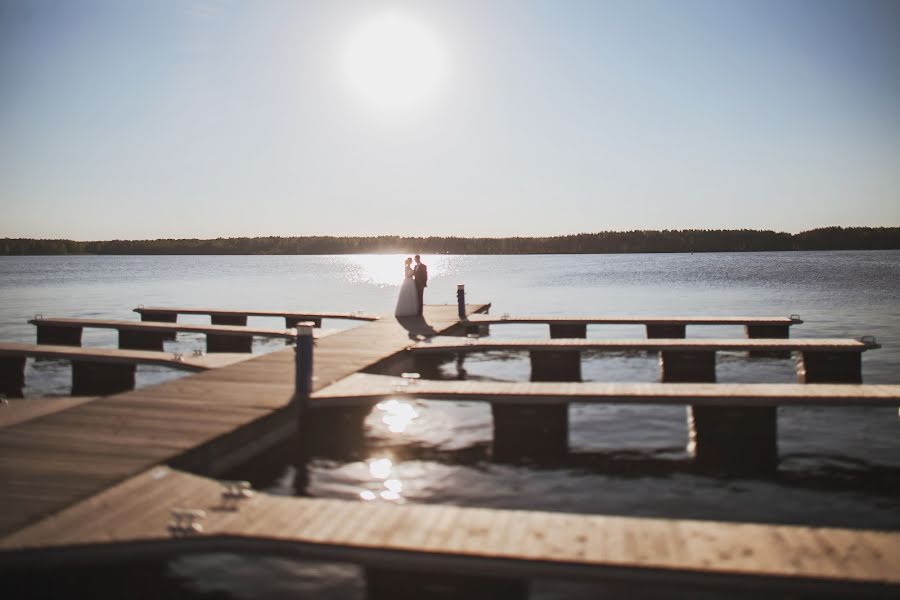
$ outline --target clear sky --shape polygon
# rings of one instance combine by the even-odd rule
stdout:
[[[0,237],[62,237],[82,239],[280,235],[536,235],[608,230],[676,228],[761,228],[794,231],[829,225],[900,226],[900,2],[862,0],[558,1],[492,0],[417,2],[350,1],[0,0]]]

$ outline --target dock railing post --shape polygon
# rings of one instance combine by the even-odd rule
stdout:
[[[465,296],[465,284],[458,284],[457,287],[458,314],[460,319],[466,319]]]
[[[295,401],[299,404],[301,409],[305,408],[307,402],[312,391],[313,373],[313,350],[314,340],[313,335],[314,323],[310,322],[297,323],[297,334],[295,352]]]

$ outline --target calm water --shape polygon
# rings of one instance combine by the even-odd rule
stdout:
[[[366,448],[345,458],[300,464],[290,449],[275,452],[243,474],[273,493],[356,499],[362,502],[418,502],[647,516],[756,521],[900,529],[900,423],[896,409],[779,409],[779,472],[768,479],[721,479],[693,473],[684,450],[687,434],[683,407],[573,407],[570,412],[572,461],[553,467],[498,465],[490,461],[491,420],[490,407],[467,403],[390,402],[377,406],[367,420]],[[791,330],[794,337],[853,337],[875,335],[884,348],[864,353],[863,374],[868,383],[900,383],[900,251],[870,252],[552,256],[425,256],[431,274],[426,303],[454,303],[456,283],[466,283],[469,301],[493,301],[492,313],[557,314],[801,315],[806,323]],[[36,315],[136,319],[131,309],[140,304],[391,312],[402,274],[402,256],[256,257],[187,257],[0,257],[0,340],[34,341],[34,329],[24,321]],[[230,597],[293,597],[304,592],[358,596],[362,588],[356,568],[255,557],[215,555],[180,559],[169,566],[187,589],[225,593]],[[796,378],[794,361],[724,354],[718,360],[720,382],[791,382]],[[659,367],[655,356],[622,354],[592,356],[584,363],[584,378],[598,381],[656,381]],[[503,353],[467,358],[463,368],[468,379],[528,380],[528,358]],[[70,375],[64,363],[28,361],[25,396],[66,394]],[[536,588],[535,597],[591,597],[594,591],[545,582]],[[491,329],[495,337],[546,337],[546,327],[506,325]],[[591,337],[644,337],[641,327],[589,327]],[[689,328],[689,337],[742,337],[740,327]],[[180,375],[158,368],[139,368],[140,387]],[[85,345],[116,345],[114,331],[85,330]],[[183,335],[169,349],[203,348],[203,337]],[[256,342],[255,353],[284,348],[282,341]],[[460,365],[446,364],[443,376],[458,378]],[[280,321],[251,318],[251,325],[282,326]],[[325,321],[325,328],[348,327],[347,323]]]

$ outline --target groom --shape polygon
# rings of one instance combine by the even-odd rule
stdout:
[[[427,265],[421,262],[420,254],[414,256],[415,263],[414,272],[414,279],[418,295],[418,310],[417,315],[420,316],[423,314],[424,290],[427,285],[428,274],[427,271]]]

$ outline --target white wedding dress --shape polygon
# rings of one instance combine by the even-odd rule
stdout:
[[[413,276],[414,270],[406,266],[404,279],[401,285],[394,315],[400,317],[405,316],[416,316],[418,313],[418,295]]]

